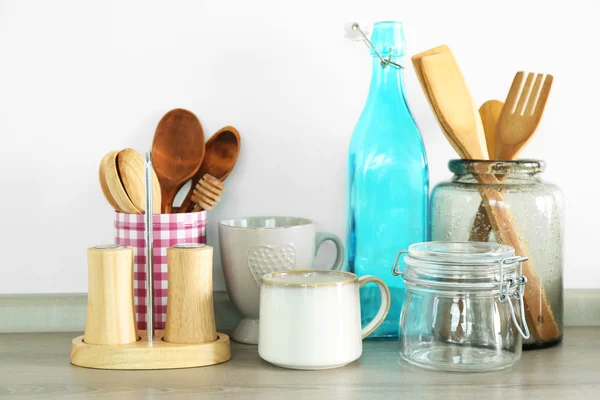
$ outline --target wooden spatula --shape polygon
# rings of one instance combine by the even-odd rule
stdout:
[[[515,160],[528,142],[532,139],[543,114],[553,81],[553,76],[540,74],[529,73],[524,83],[525,74],[521,71],[516,74],[498,122],[496,141],[497,151],[496,158],[503,160]]]
[[[447,45],[441,45],[421,53],[412,57],[413,66],[416,74],[428,101],[430,105],[430,107],[434,108],[434,102],[433,104],[430,96],[423,76],[423,72],[421,64],[419,60],[425,56],[436,54],[445,53],[451,52]],[[458,148],[458,147],[453,138],[446,136],[448,141],[461,158],[465,158],[465,156],[462,152],[462,149]],[[443,130],[445,135],[447,133]]]
[[[439,124],[446,135],[454,144],[455,148],[459,147],[459,153],[463,158],[489,160],[482,123],[474,103],[461,72],[450,50],[446,46],[446,49],[436,54],[425,55],[421,54],[413,57],[413,63],[419,63],[423,79],[422,85],[426,88],[430,102],[438,119]]]
[[[479,113],[482,120],[488,152],[490,159],[496,159],[496,134],[499,117],[504,103],[498,100],[487,100],[479,109]],[[482,242],[487,242],[492,228],[487,217],[483,201],[479,206],[469,237],[469,241]]]
[[[416,55],[412,60],[415,68],[420,67],[418,75],[421,84],[437,117],[440,126],[455,148],[459,149],[459,155],[472,159],[489,159],[488,155],[482,123],[458,66],[450,50],[446,49],[433,55],[427,52]],[[518,255],[530,258],[523,266],[523,272],[528,278],[528,283],[525,287],[525,300],[533,327],[533,334],[537,339],[548,340],[556,338],[560,333],[539,276],[535,270],[528,248],[520,233],[516,222],[509,209],[495,205],[504,204],[503,194],[494,187],[499,183],[496,177],[487,175],[474,175],[480,184],[479,189],[490,222],[499,242],[512,246]]]

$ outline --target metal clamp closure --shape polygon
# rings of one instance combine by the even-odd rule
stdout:
[[[402,270],[400,270],[399,261],[402,254],[407,254],[408,252],[407,250],[403,250],[398,253],[396,258],[392,267],[392,274],[395,276],[403,275],[404,271]]]
[[[527,283],[527,278],[523,275],[522,270],[523,268],[522,263],[529,259],[526,257],[513,256],[505,258],[499,262],[500,268],[499,299],[501,303],[508,302],[512,320],[519,334],[525,339],[529,338],[530,334],[525,317],[524,296],[524,288]],[[519,264],[519,275],[515,278],[504,278],[504,269],[505,265],[511,265],[518,262]],[[517,319],[512,301],[510,298],[510,290],[518,285],[518,289],[514,294],[514,298],[519,299],[521,322],[520,324]]]
[[[372,43],[365,34],[359,27],[358,23],[354,23],[351,27],[352,30],[359,32],[363,39],[366,45],[379,57],[380,61],[380,65],[385,68],[386,66],[391,65],[397,68],[403,69],[404,67],[397,63],[393,61],[391,61],[392,55],[395,49],[394,47],[390,47],[390,53],[387,59],[382,56],[377,50]]]

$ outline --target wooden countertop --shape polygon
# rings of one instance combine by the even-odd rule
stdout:
[[[600,327],[571,327],[566,329],[564,342],[560,346],[548,349],[524,352],[520,364],[510,369],[497,372],[470,374],[431,372],[408,365],[400,360],[397,341],[374,342],[366,341],[361,359],[345,368],[323,371],[294,371],[275,367],[259,359],[256,346],[233,344],[231,361],[220,365],[202,368],[158,371],[115,371],[87,369],[73,366],[69,363],[70,344],[76,333],[52,333],[0,334],[0,398],[78,399],[83,398],[154,398],[283,399],[287,400],[311,398],[338,399],[455,399],[581,399],[600,399]]]

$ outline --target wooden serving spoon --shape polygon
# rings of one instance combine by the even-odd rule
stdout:
[[[135,150],[130,148],[126,148],[117,154],[117,165],[120,177],[124,188],[131,201],[142,213],[145,212],[146,203],[145,200],[146,193],[145,186],[145,161],[143,156]],[[153,205],[153,214],[159,214],[161,211],[161,194],[159,182],[155,172],[153,171],[152,195]]]
[[[496,144],[497,139],[496,136],[498,122],[504,103],[498,100],[488,100],[479,109],[479,113],[482,120],[488,152],[490,159],[497,159]]]
[[[102,159],[100,163],[99,170],[99,180],[102,191],[106,199],[114,210],[119,212],[123,212],[112,195],[108,186],[106,176],[106,172],[105,165],[107,162],[107,160],[113,159],[118,153],[118,151],[111,151],[105,155]]]
[[[217,132],[207,141],[205,155],[201,165],[198,171],[192,179],[192,185],[180,208],[180,212],[190,212],[194,207],[194,203],[192,199],[194,189],[197,185],[201,178],[208,174],[222,182],[227,178],[235,166],[239,153],[241,145],[241,139],[238,130],[231,126],[226,126]]]
[[[100,167],[100,181],[104,192],[104,183],[109,192],[109,196],[105,196],[111,205],[114,203],[108,198],[110,196],[116,205],[115,210],[123,213],[140,214],[143,212],[135,206],[129,197],[123,186],[118,169],[117,160],[118,151],[113,151],[109,153],[102,159]]]
[[[200,167],[205,153],[205,146],[203,130],[199,120],[192,112],[182,109],[174,109],[165,114],[157,126],[152,146],[153,166],[160,183],[162,202],[161,209],[162,213],[170,213],[172,209],[172,203],[179,189],[189,180],[193,177]]]
[[[421,85],[435,113],[441,128],[463,158],[488,160],[488,155],[482,123],[461,72],[449,48],[446,48],[435,54],[425,53],[418,54],[412,58]],[[474,176],[480,184],[478,189],[482,198],[490,222],[499,242],[512,246],[518,255],[530,258],[523,265],[523,274],[528,277],[528,282],[524,289],[525,293],[524,298],[532,325],[532,334],[536,339],[547,340],[556,338],[559,333],[556,321],[540,278],[536,270],[527,245],[520,232],[517,222],[508,208],[495,206],[504,203],[503,193],[496,189],[499,182],[495,175],[475,174]]]

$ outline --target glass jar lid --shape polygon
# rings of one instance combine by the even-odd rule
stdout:
[[[517,267],[524,259],[515,255],[515,251],[511,246],[493,243],[473,242],[426,242],[410,245],[408,250],[399,253],[393,270],[394,275],[402,275],[407,285],[454,290],[501,290],[501,283],[511,279],[516,280],[518,275]],[[406,265],[405,271],[400,271],[398,263],[402,254],[406,255],[403,260]]]
[[[411,258],[428,262],[442,262],[462,265],[465,264],[478,264],[496,263],[506,258],[515,256],[515,251],[511,246],[493,243],[475,242],[426,242],[411,244],[408,249],[408,254]]]

